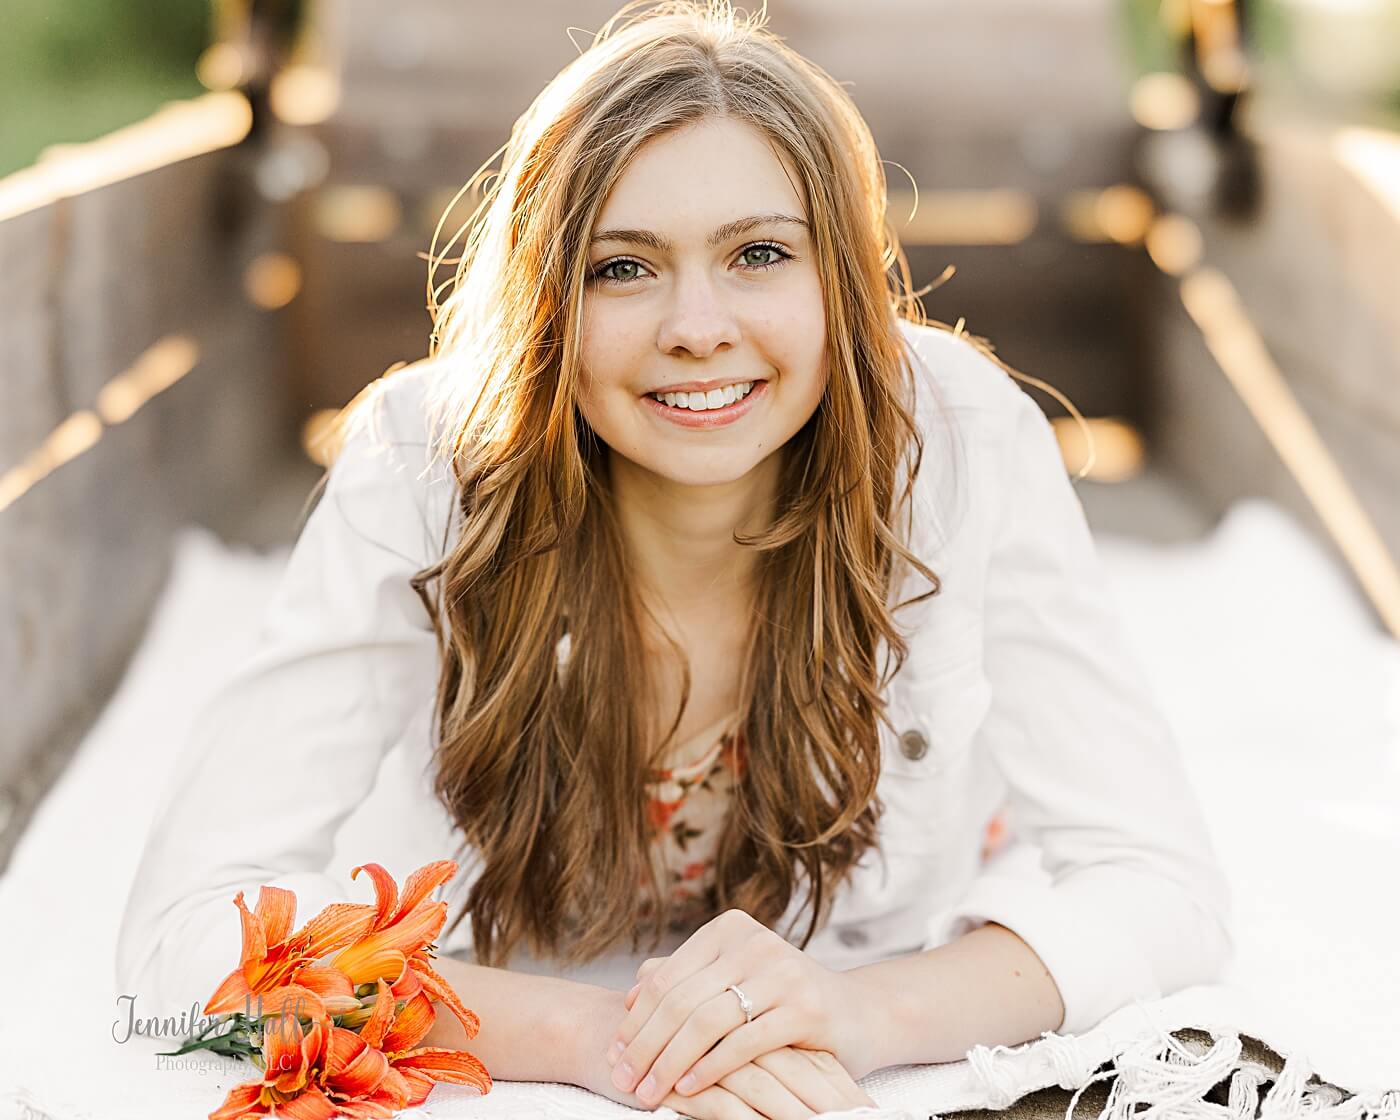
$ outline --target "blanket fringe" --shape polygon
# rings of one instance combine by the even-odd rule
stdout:
[[[1400,1089],[1353,1093],[1315,1077],[1306,1058],[1298,1053],[1284,1059],[1253,1038],[1248,1049],[1240,1035],[1187,1027],[1171,1033],[1154,1024],[1156,1035],[1132,1041],[1107,1062],[1096,1062],[1094,1050],[1102,1051],[1102,1040],[1091,1032],[1083,1037],[1045,1032],[1033,1046],[1036,1058],[1048,1066],[1060,1088],[1075,1090],[1064,1115],[1067,1120],[1076,1120],[1075,1109],[1086,1088],[1098,1082],[1110,1080],[1107,1102],[1095,1120],[1400,1120]],[[968,1063],[985,1090],[987,1109],[1004,1110],[1027,1092],[1023,1075],[1017,1075],[1014,1063],[999,1060],[997,1055],[1025,1052],[1025,1044],[1017,1048],[976,1046],[967,1052]],[[1260,1051],[1278,1060],[1273,1066],[1255,1057]]]

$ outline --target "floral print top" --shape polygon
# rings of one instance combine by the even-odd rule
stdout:
[[[691,932],[718,914],[718,902],[714,880],[715,855],[728,810],[732,787],[745,771],[745,740],[739,727],[723,733],[703,756],[692,764],[653,771],[647,783],[648,794],[647,811],[653,837],[653,851],[663,892],[668,890],[672,906],[669,928],[673,932]]]
[[[718,901],[714,879],[715,858],[720,834],[725,824],[732,787],[745,771],[747,744],[740,727],[722,734],[709,750],[693,764],[653,771],[648,783],[647,815],[652,829],[653,850],[663,891],[669,891],[672,907],[669,930],[685,934],[698,928],[718,913]],[[1005,848],[1014,837],[1005,805],[987,823],[980,855],[984,863]]]

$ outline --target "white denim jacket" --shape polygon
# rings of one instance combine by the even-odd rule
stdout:
[[[1231,955],[1230,895],[1177,747],[1112,609],[1104,573],[1049,422],[1016,382],[973,344],[942,329],[900,324],[922,366],[914,410],[926,442],[913,510],[913,549],[943,581],[941,593],[895,616],[910,636],[910,655],[888,688],[893,733],[883,728],[881,851],[866,853],[806,952],[839,969],[939,946],[988,920],[1013,929],[1042,958],[1067,1009],[1060,1033],[1082,1033],[1124,1003],[1219,979]],[[116,960],[117,989],[169,1010],[204,1000],[237,962],[241,931],[231,897],[242,888],[251,906],[264,882],[297,891],[299,923],[332,902],[370,898],[367,882],[347,875],[356,862],[378,861],[401,879],[422,862],[461,855],[461,833],[431,794],[432,710],[438,667],[430,621],[408,578],[440,556],[456,484],[443,464],[430,462],[424,404],[436,363],[422,363],[384,378],[376,388],[379,444],[360,431],[346,443],[296,544],[261,628],[257,653],[207,707],[171,775],[124,914]],[[980,855],[987,822],[1005,802],[1016,838],[985,865]],[[809,924],[801,890],[777,928],[799,940]],[[468,852],[463,870],[443,893],[455,911],[475,873]],[[470,959],[469,918],[440,947]],[[912,574],[899,599],[928,586]]]

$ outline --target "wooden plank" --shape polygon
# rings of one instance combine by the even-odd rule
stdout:
[[[51,255],[59,221],[55,208],[47,205],[0,224],[0,338],[5,339],[0,364],[3,374],[3,395],[0,399],[0,474],[13,467],[34,450],[67,413],[66,396],[51,375],[55,328],[50,296]]]
[[[261,310],[242,296],[245,262],[282,238],[277,214],[251,197],[248,222],[230,225],[222,205],[231,152],[216,151],[116,182],[0,222],[0,296],[17,287],[5,310],[11,392],[1,413],[7,455],[38,445],[68,416],[86,414],[90,446],[42,478],[0,515],[0,710],[0,863],[28,814],[114,688],[167,577],[171,539],[178,524],[196,520],[214,528],[245,523],[256,494],[294,447],[294,428],[287,415],[284,313]],[[152,395],[131,412],[110,408],[113,379],[137,385],[132,372],[171,339],[182,339],[195,360],[165,366],[184,376],[145,385]]]

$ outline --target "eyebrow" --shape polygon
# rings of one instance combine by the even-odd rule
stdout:
[[[768,213],[741,218],[724,224],[713,231],[707,239],[707,244],[712,248],[717,247],[726,241],[766,225],[786,224],[808,229],[808,223],[802,218],[782,213]],[[627,242],[642,245],[658,252],[671,252],[675,245],[668,239],[651,231],[636,229],[611,229],[599,232],[591,238],[591,244],[607,241]]]

